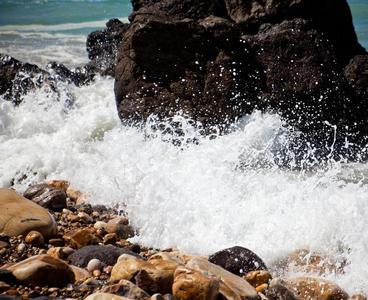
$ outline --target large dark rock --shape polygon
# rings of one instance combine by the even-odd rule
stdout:
[[[365,50],[358,44],[349,7],[345,0],[326,0],[320,1],[306,0],[266,1],[246,0],[201,1],[183,0],[132,0],[133,12],[130,17],[131,23],[125,33],[119,48],[115,73],[115,93],[119,115],[123,122],[142,122],[152,115],[162,118],[170,118],[179,111],[208,128],[213,125],[227,125],[256,109],[277,111],[293,125],[315,140],[331,145],[334,137],[333,125],[337,126],[342,145],[346,134],[356,133],[355,142],[367,131],[365,123],[368,118],[365,101]],[[344,67],[356,57],[344,71]]]
[[[114,76],[115,74],[116,57],[119,46],[123,38],[123,36],[130,24],[125,24],[117,19],[113,19],[106,23],[106,29],[90,33],[87,38],[87,48],[88,56],[91,61],[87,66],[95,70],[102,75],[107,75]]]
[[[250,250],[239,246],[235,246],[230,248],[219,251],[210,256],[209,259],[210,262],[220,266],[226,270],[230,272],[239,276],[242,276],[252,271],[261,270],[267,270],[266,266],[260,257]]]
[[[90,245],[82,248],[71,254],[68,258],[69,262],[73,265],[81,267],[86,267],[89,261],[94,258],[98,259],[106,265],[113,266],[116,262],[119,256],[123,254],[128,254],[136,256],[136,254],[127,249],[115,247],[110,245],[106,246],[100,245]]]
[[[345,75],[351,85],[357,96],[362,98],[368,100],[368,55],[358,55],[353,58],[345,68]]]

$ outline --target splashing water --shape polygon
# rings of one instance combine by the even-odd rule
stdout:
[[[281,168],[275,163],[275,156],[284,153],[276,150],[283,148],[287,149],[290,137],[295,134],[288,129],[278,115],[255,112],[242,120],[230,134],[214,138],[202,136],[200,129],[195,129],[189,119],[180,116],[174,117],[174,123],[181,125],[180,135],[166,133],[177,131],[169,124],[159,124],[166,129],[160,132],[154,129],[157,124],[154,118],[143,128],[134,128],[121,125],[116,112],[113,91],[113,79],[99,78],[92,85],[79,88],[69,86],[66,92],[74,95],[76,103],[70,108],[61,96],[57,102],[53,96],[43,91],[28,94],[20,107],[14,107],[4,101],[0,102],[0,186],[8,187],[13,183],[15,188],[21,192],[28,184],[48,179],[61,178],[70,180],[73,186],[87,192],[92,203],[119,205],[125,209],[140,234],[133,239],[146,245],[162,248],[174,246],[193,253],[208,254],[228,246],[241,245],[250,248],[258,254],[270,265],[281,256],[296,249],[307,247],[327,254],[333,257],[343,256],[349,262],[344,274],[326,276],[335,281],[349,292],[362,291],[368,292],[366,284],[368,277],[366,254],[368,250],[368,208],[366,204],[368,192],[366,164],[346,164],[330,161],[329,165],[316,170]],[[180,140],[179,147],[172,139]]]

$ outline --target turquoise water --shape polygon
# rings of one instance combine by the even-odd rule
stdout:
[[[354,22],[355,28],[358,35],[359,40],[363,46],[367,49],[368,49],[368,0],[350,0],[348,1],[349,3],[352,11]]]

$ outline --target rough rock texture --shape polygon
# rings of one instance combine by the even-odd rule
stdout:
[[[87,66],[88,66],[103,75],[115,76],[115,63],[118,48],[123,38],[123,36],[130,24],[125,24],[117,19],[113,19],[106,23],[106,29],[99,31],[95,31],[89,34],[87,38],[87,48],[88,56],[91,61]]]
[[[60,211],[67,206],[66,200],[67,196],[65,192],[62,189],[54,188],[47,184],[38,184],[30,187],[24,192],[24,197],[29,199],[43,207],[47,208],[54,211]]]
[[[0,189],[0,233],[10,236],[26,235],[29,231],[35,230],[41,233],[46,238],[54,236],[58,230],[54,219],[47,210],[27,199],[17,194],[15,191],[7,189]]]
[[[266,1],[244,0],[193,1],[165,0],[132,0],[134,12],[130,15],[131,24],[125,33],[119,49],[115,74],[115,93],[119,115],[123,122],[142,122],[152,115],[169,119],[178,111],[188,115],[205,126],[228,124],[256,109],[277,111],[292,124],[316,140],[321,137],[321,132],[327,131],[331,139],[331,127],[326,123],[338,126],[342,141],[346,132],[362,135],[366,134],[367,106],[364,95],[368,85],[366,78],[366,53],[357,40],[349,7],[345,0],[325,0],[316,2],[309,0]]]
[[[220,266],[226,270],[230,272],[239,276],[242,276],[252,271],[261,270],[267,270],[266,266],[260,257],[253,252],[248,249],[239,246],[235,246],[230,248],[219,251],[210,256],[209,259],[210,262]]]

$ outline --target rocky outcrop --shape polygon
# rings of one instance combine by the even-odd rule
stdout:
[[[118,112],[123,122],[138,123],[153,115],[168,119],[178,112],[182,112],[206,127],[231,123],[256,109],[277,111],[294,126],[318,139],[328,124],[336,125],[340,128],[349,128],[344,133],[358,133],[360,137],[365,134],[366,107],[364,94],[367,87],[365,78],[366,66],[365,50],[358,44],[349,7],[345,0],[316,2],[308,0],[266,1],[254,1],[220,0],[216,1],[134,0],[130,26],[126,31],[119,49],[115,74],[115,90]]]
[[[106,23],[106,29],[90,33],[87,38],[87,48],[88,56],[91,61],[87,66],[93,69],[102,75],[109,75],[114,77],[115,73],[116,57],[119,46],[123,38],[124,33],[128,30],[129,25],[123,23],[117,19],[112,19]]]

